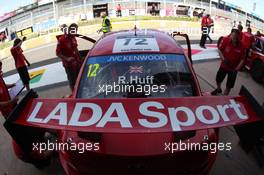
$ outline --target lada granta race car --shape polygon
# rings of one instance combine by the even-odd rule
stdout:
[[[56,143],[62,143],[70,145],[87,145],[84,151],[69,149],[57,149],[62,166],[68,175],[121,174],[162,174],[166,175],[175,174],[199,174],[203,175],[208,174],[216,158],[217,150],[187,148],[183,150],[176,148],[177,143],[204,145],[218,145],[218,128],[226,126],[259,121],[263,116],[262,109],[244,87],[240,96],[235,97],[223,96],[212,96],[202,93],[195,73],[192,66],[190,43],[187,35],[177,33],[169,34],[155,30],[140,30],[137,29],[110,33],[99,39],[89,51],[85,59],[73,92],[69,98],[57,99],[47,99],[35,98],[37,94],[31,91],[24,97],[6,121],[5,126],[11,135],[22,148],[32,148],[33,137],[36,129],[56,131],[57,135]],[[186,37],[189,49],[187,55],[174,38],[177,34]],[[229,150],[231,145],[224,145]]]

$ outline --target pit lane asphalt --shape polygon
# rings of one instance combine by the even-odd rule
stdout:
[[[243,151],[239,145],[239,141],[233,127],[220,128],[220,142],[232,142],[232,150],[229,152],[218,152],[217,159],[211,171],[210,175],[221,175],[225,174],[240,175],[264,175],[264,169],[259,168],[255,158],[254,158],[252,153],[247,154]],[[11,143],[11,138],[5,130],[1,124],[0,129],[0,175],[18,175],[16,174],[25,175],[63,175],[65,174],[60,164],[58,159],[54,159],[50,167],[43,170],[39,170],[35,168],[30,164],[25,163],[16,158],[13,152],[13,149]],[[215,86],[215,78],[216,72],[219,66],[219,60],[215,60],[213,61],[196,63],[193,65],[199,81],[202,91],[209,92],[213,90]],[[257,100],[258,102],[262,104],[264,99],[264,86],[254,82],[248,72],[239,72],[236,84],[234,89],[232,90],[231,95],[238,95],[241,85],[245,85]],[[37,89],[40,97],[45,98],[59,98],[65,95],[70,93],[70,90],[66,84],[61,84],[54,87],[47,87],[44,89]],[[48,60],[41,63],[41,64],[48,63],[52,60]],[[40,66],[40,63],[36,63],[31,66]],[[0,118],[2,124],[4,122],[3,117]],[[224,81],[223,87],[224,89],[225,82]]]

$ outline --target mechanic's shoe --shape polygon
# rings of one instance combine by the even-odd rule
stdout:
[[[201,45],[200,46],[200,47],[206,49],[206,47]]]
[[[217,95],[222,93],[222,89],[216,89],[210,93],[212,94],[210,95]]]

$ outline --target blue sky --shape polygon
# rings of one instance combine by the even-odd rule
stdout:
[[[238,6],[242,8],[245,11],[249,12],[253,12],[253,4],[256,3],[256,8],[254,13],[258,15],[263,19],[264,19],[264,0],[223,0],[225,1]]]
[[[3,4],[0,7],[0,16],[7,12],[13,11],[14,10],[21,6],[23,6],[29,4],[33,2],[33,0],[8,0],[10,1],[4,0],[0,0],[0,4]]]
[[[263,20],[264,18],[264,0],[223,0],[225,1],[241,7],[242,7],[242,9],[252,12],[253,6],[254,1],[257,4],[255,13],[261,17]],[[0,7],[0,16],[7,12],[9,12],[13,10],[18,8],[19,6],[23,6],[31,3],[35,0],[12,0],[8,1],[8,6],[7,4],[7,0],[0,0],[0,4],[6,4],[1,6]]]

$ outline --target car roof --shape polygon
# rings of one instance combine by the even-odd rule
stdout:
[[[167,33],[161,31],[155,30],[150,30],[146,29],[142,30],[136,29],[136,36],[135,34],[135,30],[124,30],[116,32],[112,32],[99,39],[94,46],[89,52],[89,58],[90,56],[111,55],[116,54],[137,53],[160,53],[164,54],[165,53],[184,54],[184,51],[180,44],[177,43],[174,38]],[[149,44],[149,50],[141,51],[137,50],[131,51],[126,51],[120,52],[116,51],[116,45],[117,39],[121,39],[119,38],[153,38],[156,42],[158,46],[158,50],[151,41]],[[149,40],[152,41],[154,40]]]

